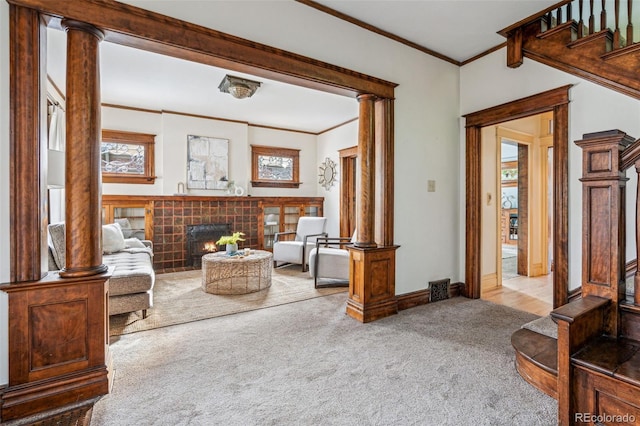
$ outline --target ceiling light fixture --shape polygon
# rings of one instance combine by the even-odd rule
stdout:
[[[244,99],[252,96],[261,84],[260,82],[249,80],[243,78],[227,75],[226,75],[218,87],[221,92],[230,94],[237,99]]]

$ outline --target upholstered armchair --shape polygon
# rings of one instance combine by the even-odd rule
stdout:
[[[301,264],[303,272],[307,271],[307,268],[310,250],[315,247],[317,237],[326,236],[325,228],[326,224],[326,218],[322,217],[311,217],[305,216],[299,218],[296,231],[282,232],[275,233],[274,237],[273,252],[273,257],[274,267],[287,263],[294,264]],[[293,236],[294,240],[286,241],[281,238],[286,235]]]
[[[355,232],[353,237],[321,237],[317,239],[317,246],[310,251],[309,260],[310,269],[309,267],[310,276],[314,278],[314,288],[327,287],[349,286],[349,252],[346,247],[353,244],[355,237]],[[323,279],[327,280],[323,284],[319,284],[318,279]]]

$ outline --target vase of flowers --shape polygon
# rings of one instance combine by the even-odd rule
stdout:
[[[226,244],[226,254],[231,255],[236,253],[238,249],[238,241],[246,241],[242,236],[246,235],[242,232],[235,232],[230,236],[221,236],[219,240],[215,243],[219,245]]]

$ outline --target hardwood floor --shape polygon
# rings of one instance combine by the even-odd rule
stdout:
[[[514,308],[542,316],[548,315],[552,309],[553,303],[553,274],[532,278],[520,276],[503,280],[502,285],[489,288],[482,290],[481,295],[482,299]]]

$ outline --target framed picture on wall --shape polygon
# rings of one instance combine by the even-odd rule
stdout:
[[[228,147],[229,143],[228,139],[224,139],[204,136],[188,135],[187,138],[188,151],[187,166],[187,189],[227,190],[228,185]]]

